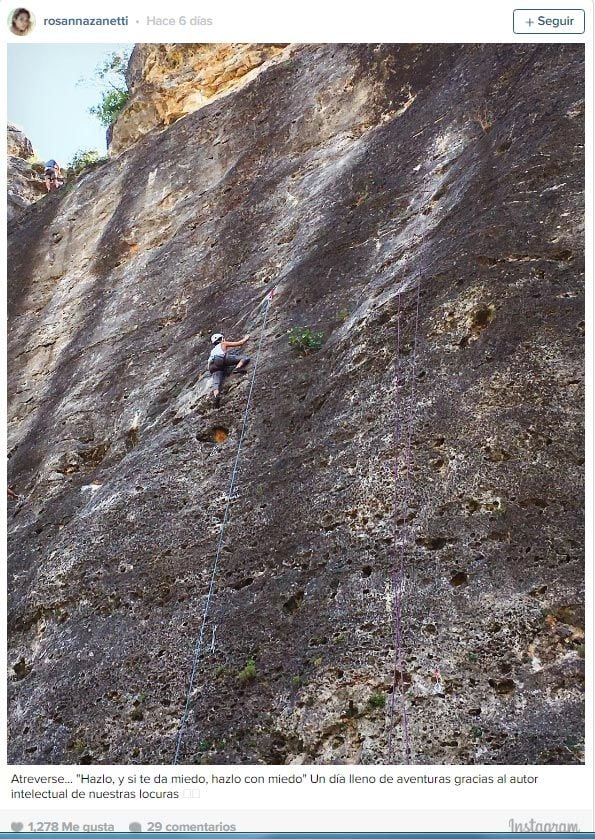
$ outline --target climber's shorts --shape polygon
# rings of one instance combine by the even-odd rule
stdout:
[[[250,361],[250,357],[246,356],[240,356],[230,353],[226,353],[225,357],[218,359],[208,367],[212,378],[212,387],[216,390],[220,389],[225,377],[230,374],[241,360],[246,364]]]

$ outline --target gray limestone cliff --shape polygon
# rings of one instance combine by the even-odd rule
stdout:
[[[584,618],[583,387],[583,49],[582,45],[307,45],[288,48],[244,83],[165,126],[125,132],[132,144],[114,159],[27,209],[9,237],[9,483],[22,498],[9,500],[9,761],[26,763],[170,763],[205,605],[251,376],[230,376],[218,411],[210,405],[205,367],[211,332],[251,336],[252,365],[263,337],[236,489],[231,502],[181,754],[187,763],[384,763],[389,759],[389,719],[394,704],[393,759],[403,762],[403,712],[407,712],[412,762],[477,764],[580,763],[583,759]],[[395,672],[392,574],[402,555],[405,574],[402,649]],[[289,344],[287,332],[296,326],[321,334],[322,347],[303,356]],[[263,299],[276,288],[263,335]]]
[[[33,163],[34,152],[31,142],[19,128],[9,123],[7,127],[7,216],[9,221],[17,219],[30,204],[36,201],[46,192],[43,175],[44,168],[42,163]]]

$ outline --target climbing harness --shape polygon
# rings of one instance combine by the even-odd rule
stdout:
[[[394,564],[391,575],[392,586],[394,659],[392,691],[390,709],[388,741],[388,762],[394,763],[394,744],[393,740],[396,706],[397,684],[400,691],[401,725],[404,759],[408,765],[411,760],[411,751],[409,718],[405,692],[405,667],[403,637],[403,610],[406,590],[405,551],[409,541],[410,529],[407,523],[409,502],[411,494],[411,454],[416,392],[416,366],[421,279],[421,273],[417,284],[414,335],[410,379],[409,407],[407,419],[407,427],[404,431],[405,419],[405,412],[403,404],[403,422],[399,417],[402,407],[401,388],[399,381],[401,362],[401,291],[398,295],[396,363],[397,368],[396,387],[395,454],[394,467]],[[403,480],[399,480],[398,452],[405,435],[405,472]],[[402,533],[401,539],[397,539],[399,519],[399,510]]]
[[[230,505],[234,492],[238,472],[239,462],[250,410],[252,396],[270,304],[275,294],[275,287],[264,298],[261,304],[266,303],[259,342],[250,386],[247,398],[237,450],[229,485],[224,515],[211,572],[209,586],[199,634],[195,644],[191,671],[184,709],[176,737],[175,752],[173,760],[173,765],[178,763],[190,712],[190,706],[202,651],[208,616],[213,596],[215,581],[228,520]],[[210,650],[214,650],[216,626],[213,630]]]

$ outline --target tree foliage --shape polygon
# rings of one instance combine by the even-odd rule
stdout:
[[[109,53],[106,57],[95,69],[92,82],[100,88],[100,102],[89,109],[89,113],[96,117],[102,125],[106,128],[113,124],[128,101],[129,95],[126,79],[126,72],[132,48],[128,47]]]
[[[102,97],[99,104],[90,108],[88,112],[96,117],[103,126],[107,128],[114,123],[117,117],[124,107],[129,98],[129,94],[127,90],[117,91],[119,90],[110,90],[102,93]]]
[[[96,150],[78,150],[74,155],[68,165],[68,168],[77,173],[80,172],[88,166],[98,162],[103,159],[99,152]]]

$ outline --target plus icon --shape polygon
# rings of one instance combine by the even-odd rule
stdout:
[[[528,25],[530,27],[533,25],[534,21],[530,18],[524,22]]]

